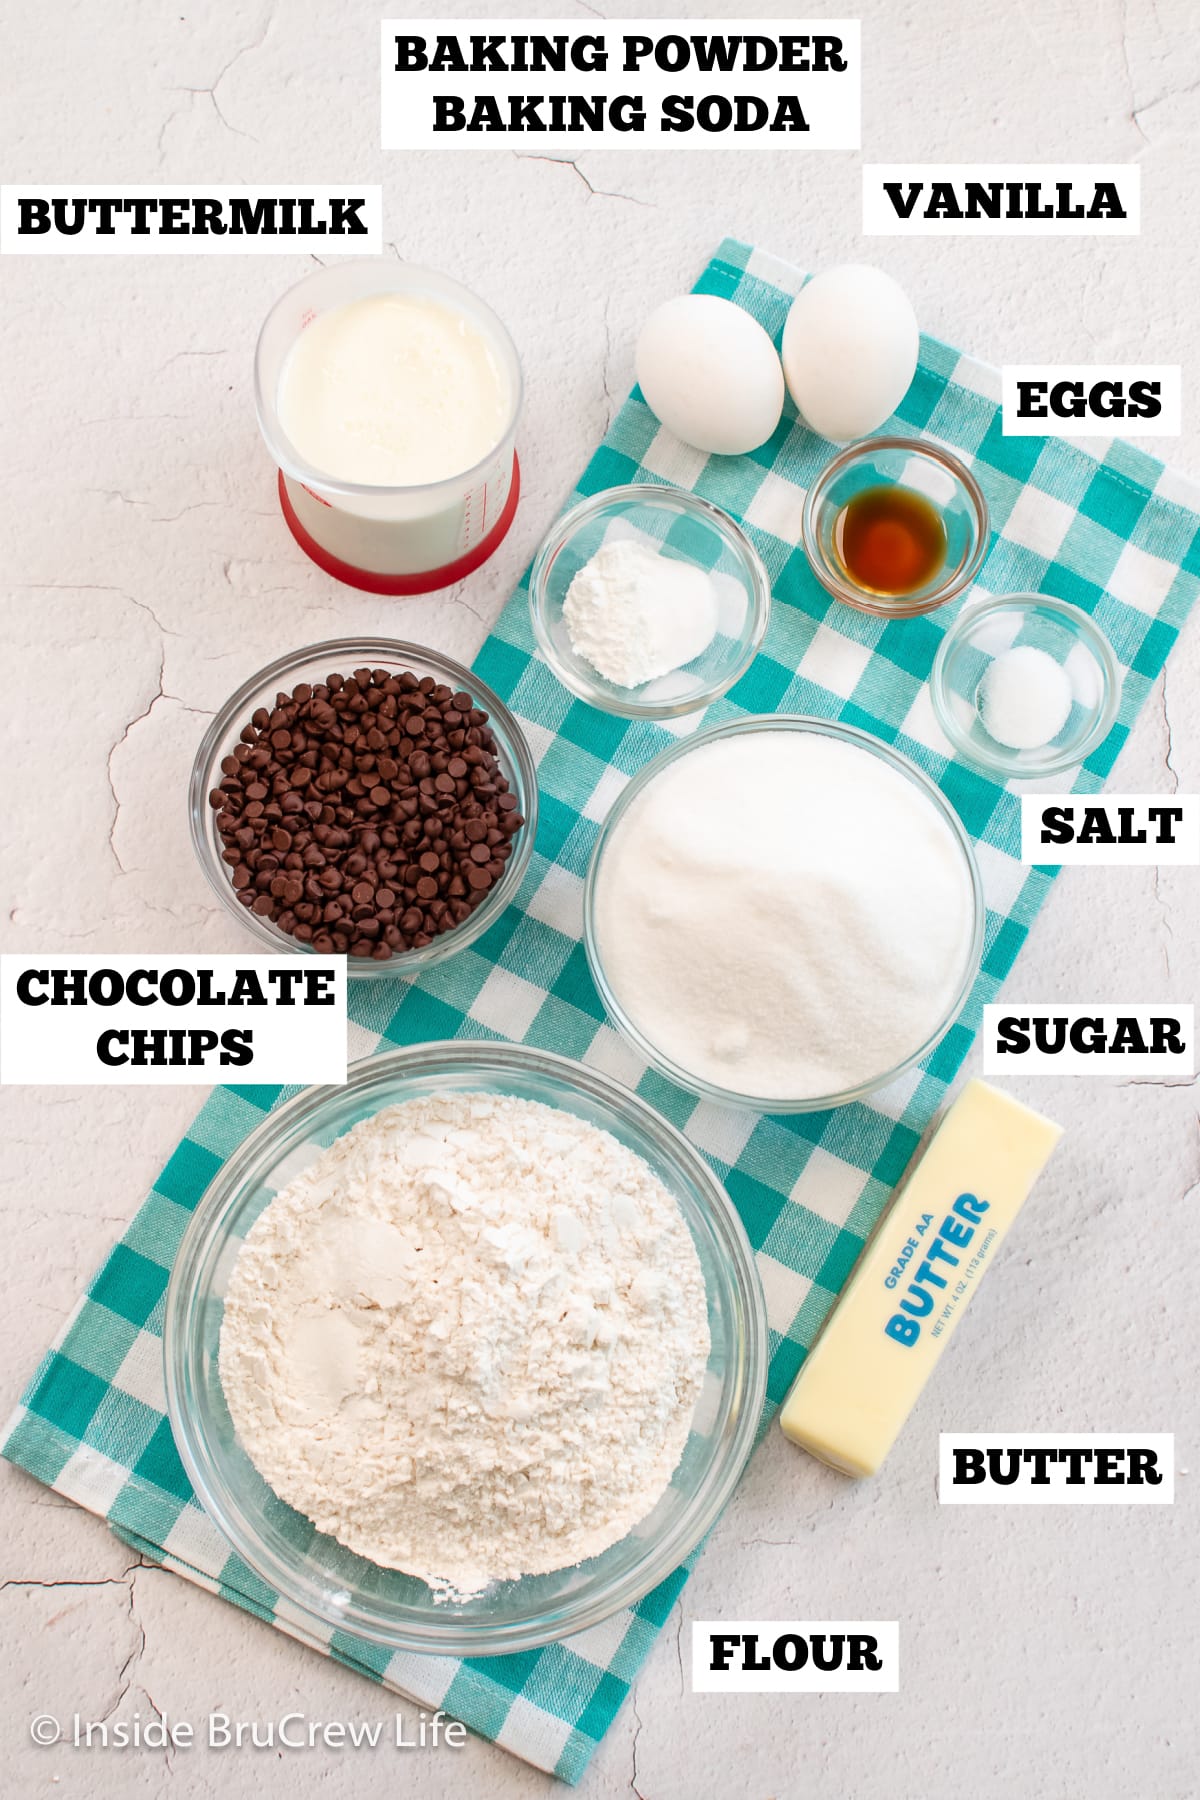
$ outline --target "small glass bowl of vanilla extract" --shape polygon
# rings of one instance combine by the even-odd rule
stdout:
[[[802,543],[812,570],[824,587],[847,605],[882,617],[906,617],[929,612],[960,596],[977,575],[989,542],[988,504],[975,477],[959,459],[938,446],[913,439],[882,437],[851,444],[830,461],[807,493],[802,522]]]

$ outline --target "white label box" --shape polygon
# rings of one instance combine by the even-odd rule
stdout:
[[[1136,235],[1140,229],[1140,167],[1134,163],[1098,164],[986,164],[978,165],[893,163],[863,165],[863,233],[868,236],[1059,236]]]
[[[191,957],[169,952],[158,955],[0,955],[0,1085],[171,1085],[221,1083],[344,1084],[347,1071],[347,978],[345,957],[238,955]]]
[[[857,149],[860,142],[860,24],[856,19],[610,19],[577,15],[569,19],[384,19],[381,26],[381,142],[384,149],[495,149],[499,143],[520,154],[575,157],[589,144],[747,147]]]
[[[692,1686],[694,1692],[797,1693],[899,1692],[899,1624],[895,1621],[754,1621],[696,1621],[692,1628]]]
[[[1194,1005],[1165,1002],[1160,1004],[1099,1002],[1066,1005],[1056,1002],[1017,1002],[989,1003],[983,1007],[983,1069],[985,1075],[1050,1074],[1067,1076],[1172,1078],[1185,1082],[1195,1076]]]
[[[1182,428],[1182,371],[1180,365],[1027,364],[1005,365],[1002,370],[1002,434],[1007,437],[1034,436],[1067,438],[1097,436],[1179,436]]]
[[[215,183],[116,185],[83,181],[70,184],[19,183],[0,186],[0,255],[296,254],[297,250],[320,251],[322,255],[377,254],[382,250],[382,186],[271,184],[256,187]]]
[[[1174,1433],[1022,1433],[940,1433],[938,1493],[942,1505],[1064,1505],[1068,1504],[1167,1505],[1174,1501]]]
[[[1200,796],[1193,794],[1150,795],[1025,793],[1021,797],[1021,861],[1031,865],[1152,866],[1200,864]]]

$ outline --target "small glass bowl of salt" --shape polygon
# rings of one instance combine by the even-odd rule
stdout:
[[[933,711],[956,752],[999,779],[1040,779],[1078,767],[1104,741],[1115,723],[1121,696],[1121,673],[1108,641],[1087,612],[1062,600],[1035,594],[997,596],[966,607],[944,637],[933,666],[930,688]]]
[[[735,521],[714,504],[682,488],[632,483],[603,491],[571,507],[552,527],[537,553],[529,579],[530,616],[538,648],[561,683],[573,693],[604,712],[637,719],[668,719],[698,711],[726,693],[748,668],[765,634],[770,606],[770,580],[757,552]]]

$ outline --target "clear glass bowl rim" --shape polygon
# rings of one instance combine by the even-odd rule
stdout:
[[[827,591],[851,607],[883,617],[917,616],[945,605],[963,593],[976,578],[988,549],[990,514],[985,495],[974,474],[958,457],[940,445],[917,438],[882,436],[858,440],[837,453],[822,469],[806,495],[801,520],[801,544],[811,570]],[[975,514],[976,540],[969,562],[934,590],[891,598],[873,594],[850,583],[821,553],[816,522],[818,508],[833,480],[856,462],[865,462],[881,450],[901,452],[935,462],[948,471],[964,488]]]
[[[182,1237],[168,1283],[162,1347],[168,1412],[177,1448],[198,1499],[206,1513],[247,1565],[310,1621],[354,1633],[391,1648],[440,1655],[488,1655],[536,1648],[600,1623],[641,1598],[681,1564],[709,1531],[733,1492],[754,1444],[765,1394],[769,1355],[765,1301],[752,1246],[731,1200],[699,1151],[646,1101],[604,1073],[553,1053],[503,1042],[453,1040],[402,1048],[363,1059],[351,1067],[345,1088],[307,1088],[267,1116],[234,1151],[205,1192]],[[435,1610],[399,1627],[389,1626],[355,1603],[333,1609],[262,1546],[213,1470],[190,1404],[200,1343],[196,1320],[208,1295],[197,1290],[200,1273],[248,1181],[259,1179],[298,1127],[314,1128],[330,1096],[387,1087],[394,1073],[446,1070],[500,1076],[513,1067],[585,1092],[635,1125],[687,1169],[722,1253],[717,1259],[728,1278],[727,1302],[740,1327],[727,1380],[733,1383],[732,1431],[671,1531],[656,1542],[638,1567],[596,1593],[587,1604],[573,1600],[514,1624],[438,1622]]]
[[[978,767],[1010,779],[1039,779],[1077,767],[1107,738],[1118,718],[1123,683],[1117,658],[1107,638],[1088,613],[1068,601],[1032,592],[992,596],[966,606],[945,634],[935,656],[930,679],[930,698],[937,721],[958,753]],[[1074,748],[1036,762],[1013,760],[1033,753],[1017,752],[996,756],[964,734],[946,698],[946,667],[951,655],[981,618],[1008,608],[1045,610],[1065,620],[1093,654],[1101,672],[1105,695],[1090,729]]]
[[[589,967],[609,1017],[646,1062],[683,1089],[720,1104],[747,1108],[770,1116],[830,1110],[860,1100],[883,1088],[915,1065],[937,1045],[958,1017],[972,989],[981,964],[986,915],[982,884],[972,842],[954,807],[927,774],[900,753],[863,730],[834,721],[798,714],[761,714],[720,723],[668,747],[638,772],[619,794],[602,825],[591,854],[584,886],[584,941]],[[601,861],[618,824],[636,798],[664,768],[697,748],[727,737],[772,730],[817,732],[871,752],[912,782],[932,802],[953,833],[964,857],[972,889],[973,929],[962,978],[943,1020],[916,1049],[888,1071],[836,1094],[798,1100],[755,1097],[717,1086],[676,1065],[631,1022],[609,985],[598,948],[595,924],[595,895]]]
[[[331,670],[344,661],[351,668],[406,662],[439,674],[450,686],[472,692],[497,728],[502,746],[522,785],[523,825],[503,874],[482,903],[459,925],[435,938],[430,945],[380,961],[347,956],[347,972],[352,979],[405,979],[425,969],[474,942],[515,896],[531,860],[538,821],[537,767],[521,727],[500,698],[470,670],[444,654],[407,640],[347,637],[319,642],[285,654],[244,681],[210,721],[195,754],[188,786],[189,830],[193,849],[211,888],[230,914],[270,953],[312,955],[311,948],[285,935],[241,905],[208,836],[209,793],[216,784],[217,754],[223,739],[265,685],[289,688],[297,683],[284,679],[311,661],[328,658]]]
[[[556,520],[543,539],[532,564],[528,587],[531,622],[538,648],[558,680],[573,694],[599,709],[616,716],[651,720],[685,716],[712,704],[740,679],[758,652],[768,625],[771,602],[770,580],[760,555],[735,519],[716,504],[690,491],[669,484],[630,483],[600,491],[576,503]],[[744,569],[752,610],[751,635],[740,656],[724,676],[680,702],[640,702],[593,684],[561,661],[545,624],[546,587],[551,564],[576,532],[612,506],[670,507],[703,522],[720,537]]]
[[[427,265],[399,263],[375,265],[367,272],[376,292],[405,293],[431,291],[441,300],[463,298],[484,318],[510,363],[513,382],[512,405],[503,431],[486,454],[471,467],[435,481],[398,487],[354,482],[332,476],[299,456],[279,421],[276,396],[265,391],[261,365],[265,339],[272,320],[303,290],[315,300],[345,272],[341,263],[313,270],[280,294],[267,313],[256,340],[254,359],[254,395],[256,415],[263,440],[278,468],[291,480],[348,498],[377,499],[386,494],[416,495],[468,487],[490,464],[502,444],[515,432],[524,402],[524,374],[517,348],[506,326],[489,304],[464,284]]]

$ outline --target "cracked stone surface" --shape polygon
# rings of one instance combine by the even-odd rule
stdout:
[[[925,327],[991,360],[1181,361],[1185,368],[1185,436],[1147,446],[1200,477],[1193,380],[1200,348],[1191,223],[1200,164],[1200,44],[1188,0],[1045,0],[963,14],[906,0],[863,0],[865,159],[1138,161],[1145,173],[1140,239],[861,240],[858,156],[797,151],[582,149],[567,163],[537,146],[396,156],[378,146],[378,5],[226,2],[216,9],[32,14],[5,38],[4,159],[8,180],[383,181],[387,254],[439,265],[488,296],[522,345],[529,381],[519,518],[499,555],[459,590],[400,603],[339,590],[300,557],[280,521],[250,399],[250,358],[261,317],[309,258],[6,259],[3,266],[5,782],[3,948],[161,951],[247,947],[192,862],[182,801],[203,720],[245,676],[288,647],[351,631],[408,636],[469,659],[632,379],[633,337],[650,306],[683,289],[725,231],[807,264],[875,258],[907,283]],[[879,1480],[853,1486],[769,1436],[588,1775],[585,1793],[657,1800],[948,1800],[964,1786],[985,1800],[1194,1794],[1195,1480],[1182,1475],[1174,1509],[938,1509],[933,1488],[939,1429],[1174,1429],[1186,1469],[1196,1429],[1194,1271],[1200,1147],[1193,1087],[1054,1079],[1009,1084],[1066,1125],[1068,1137],[964,1330]],[[34,1713],[116,1718],[379,1719],[392,1711],[370,1684],[166,1573],[142,1566],[101,1525],[6,1467],[0,1470],[4,1787],[23,1794],[227,1796],[549,1794],[554,1784],[482,1742],[456,1752],[44,1750],[27,1741]],[[7,1240],[0,1325],[3,1394],[13,1400],[202,1098],[201,1089],[7,1090],[0,1096]],[[1196,869],[1067,871],[1057,884],[1006,991],[1030,999],[1197,999]],[[688,1691],[693,1618],[900,1619],[904,1689],[899,1697],[695,1697]],[[1200,629],[1182,638],[1116,770],[1126,792],[1196,792],[1200,784]],[[548,17],[605,8],[532,1]],[[480,20],[513,10],[480,0]]]

